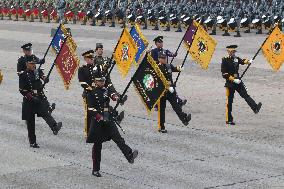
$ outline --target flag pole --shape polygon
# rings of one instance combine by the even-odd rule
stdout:
[[[175,52],[175,54],[178,52],[181,45],[188,30],[189,30],[191,23],[192,25],[193,20],[192,19],[188,27],[187,28],[187,29],[182,38],[182,39],[179,44]],[[170,64],[172,64],[173,61],[175,57],[172,57]]]
[[[47,55],[47,53],[48,53],[53,41],[56,36],[58,32],[61,27],[62,23],[61,22],[57,29],[48,47],[44,55],[43,59],[45,59]],[[42,63],[41,63],[38,69],[40,69],[42,65]]]
[[[187,58],[187,57],[189,53],[188,50],[187,52],[184,59],[183,60],[181,67],[183,67]],[[181,72],[181,70],[178,74],[174,83],[174,87],[175,87],[178,80],[180,76]]]
[[[119,99],[116,104],[113,110],[114,112],[116,110],[119,105],[120,102],[118,101],[124,97],[131,84],[133,80],[134,75],[128,83],[122,94],[121,94]]]
[[[192,45],[194,38],[197,32],[199,27],[201,26],[199,25],[198,25],[193,35],[193,39],[191,43],[189,44],[189,48],[188,49],[190,49]],[[182,68],[184,65],[186,60],[189,53],[189,52],[187,49],[187,52],[181,66]],[[180,76],[181,72],[181,70],[178,74],[176,79],[174,83],[173,84],[174,87],[176,87],[176,84]]]
[[[113,59],[114,55],[113,54],[116,50],[120,40],[124,32],[125,28],[125,26],[122,31],[119,39],[117,43],[115,49],[114,47],[114,52],[113,52],[111,57],[109,61],[110,64]],[[106,77],[109,77],[111,72],[112,72],[113,69],[116,63],[115,61],[111,66],[111,67]]]
[[[125,135],[125,131],[117,121],[118,120],[114,120],[116,119],[112,116],[112,118],[114,122],[121,130]]]
[[[264,40],[264,41],[261,46],[256,53],[252,59],[252,60],[256,60],[255,59],[261,50],[263,46],[269,37],[270,35]],[[251,64],[250,62],[242,74],[240,78],[241,80],[245,74],[250,67],[251,65]],[[278,25],[276,25],[271,32],[272,33],[277,26],[278,28]]]
[[[133,79],[136,73],[139,68],[139,66],[136,71],[132,77],[131,78],[123,92],[120,96],[120,99],[122,99],[125,95],[130,86],[133,81]],[[118,100],[113,110],[114,112],[116,110],[119,105],[119,101]],[[149,54],[147,53],[144,55],[146,56]]]
[[[49,79],[50,75],[52,71],[59,56],[63,46],[64,46],[67,41],[68,37],[69,36],[67,36],[64,41],[60,49],[58,54],[57,54],[56,58],[53,63],[49,71],[47,76],[45,77]],[[45,87],[46,83],[46,81],[44,81],[43,88]]]

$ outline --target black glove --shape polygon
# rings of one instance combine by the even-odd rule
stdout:
[[[44,64],[45,63],[45,59],[44,58],[39,60],[39,64]]]

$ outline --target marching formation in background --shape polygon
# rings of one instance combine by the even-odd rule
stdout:
[[[284,2],[281,0],[238,0],[234,1],[218,0],[207,0],[203,1],[189,0],[176,0],[178,1],[168,0],[163,1],[155,0],[151,1],[145,0],[84,0],[82,1],[73,0],[2,0],[0,6],[0,19],[8,19],[16,21],[23,20],[32,22],[36,21],[43,22],[58,22],[63,19],[65,23],[71,23],[75,24],[79,21],[83,26],[84,24],[115,27],[118,23],[122,27],[129,24],[132,25],[136,24],[143,25],[143,29],[149,29],[169,31],[174,28],[179,33],[190,24],[190,20],[194,19],[204,26],[207,31],[211,30],[211,35],[216,35],[217,30],[222,30],[224,36],[230,36],[230,32],[236,32],[234,37],[241,37],[240,32],[250,33],[252,29],[258,34],[263,33],[263,30],[271,30],[275,24],[279,24],[281,31],[284,20]]]
[[[69,4],[62,0],[58,0],[57,7],[60,23],[42,59],[33,54],[31,42],[21,46],[24,54],[18,59],[17,72],[19,79],[19,91],[23,95],[22,112],[22,119],[26,121],[29,141],[32,148],[40,148],[36,141],[35,128],[35,116],[42,117],[51,129],[54,135],[57,135],[62,126],[62,122],[56,122],[52,116],[55,107],[54,103],[50,104],[44,92],[44,88],[49,81],[51,73],[55,66],[63,82],[65,89],[69,89],[73,78],[78,70],[78,79],[83,90],[83,98],[85,114],[85,123],[84,132],[87,143],[93,143],[92,153],[93,165],[92,175],[101,177],[100,170],[102,143],[111,140],[115,142],[129,163],[133,164],[135,159],[138,155],[138,151],[129,147],[117,129],[124,131],[120,124],[124,117],[124,111],[120,112],[117,110],[119,106],[123,106],[127,98],[126,94],[132,83],[149,115],[155,108],[158,112],[158,132],[167,133],[165,126],[166,118],[165,113],[166,101],[169,101],[173,109],[182,123],[187,126],[191,120],[191,114],[183,112],[182,108],[188,101],[179,97],[177,91],[177,84],[189,54],[196,63],[204,70],[208,68],[218,42],[208,33],[202,19],[193,20],[189,15],[186,25],[186,30],[175,52],[164,48],[163,36],[158,36],[153,40],[157,48],[149,49],[149,43],[140,29],[139,23],[135,23],[130,30],[126,27],[124,15],[122,16],[123,28],[119,39],[110,58],[103,56],[103,43],[97,43],[95,49],[90,49],[82,54],[85,64],[81,66],[76,52],[77,46],[71,35],[64,26],[65,19]],[[228,56],[222,59],[221,68],[222,77],[226,80],[225,84],[227,97],[226,114],[226,125],[235,125],[232,114],[232,107],[235,90],[242,96],[256,115],[260,110],[263,103],[256,103],[248,94],[242,79],[254,60],[261,50],[274,71],[279,70],[284,61],[283,45],[284,41],[284,35],[281,31],[281,22],[275,22],[275,26],[270,28],[270,33],[252,59],[242,59],[236,56],[237,45],[227,46]],[[116,64],[123,80],[127,76],[132,65],[136,65],[136,70],[122,93],[118,93],[111,80],[111,74]],[[48,74],[44,75],[41,65],[46,64],[45,59],[51,47],[56,57],[49,70]],[[186,48],[186,53],[180,66],[174,66],[173,62],[182,45]],[[33,20],[38,16],[42,21],[44,10],[39,10],[36,15],[34,6],[29,18]],[[19,11],[20,7],[17,3],[16,17],[17,21],[21,16],[27,19],[27,11],[20,15]],[[248,65],[241,75],[239,71],[239,65]],[[4,14],[2,6],[2,18],[7,15],[12,19],[12,13]],[[96,24],[99,15],[95,15],[92,24]],[[24,4],[25,6],[34,5],[35,1]],[[102,25],[104,25],[107,18],[103,15]],[[3,76],[0,70],[0,83],[2,82]],[[173,78],[173,72],[177,72],[177,77]],[[141,6],[139,2],[134,7]],[[111,105],[112,100],[116,105]],[[8,1],[1,5],[7,5]],[[178,15],[183,13],[179,11]],[[50,22],[49,11],[48,16]]]

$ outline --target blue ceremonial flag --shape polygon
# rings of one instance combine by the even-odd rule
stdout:
[[[51,44],[53,49],[56,54],[58,54],[67,36],[68,36],[70,40],[69,40],[71,43],[72,48],[75,52],[77,46],[76,45],[73,39],[70,35],[66,29],[63,24],[60,24],[52,40]]]
[[[52,48],[56,54],[58,54],[63,43],[64,43],[65,39],[68,36],[65,36],[63,31],[62,30],[61,26],[60,26],[55,34],[55,35],[51,43],[52,43]]]
[[[131,28],[130,33],[131,36],[135,42],[138,48],[138,49],[137,53],[135,57],[135,61],[133,61],[137,64],[139,64],[141,62],[141,58],[143,57],[142,55],[145,51],[148,46],[149,43],[140,30],[138,25],[136,25]]]

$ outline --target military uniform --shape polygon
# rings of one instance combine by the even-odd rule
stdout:
[[[158,55],[160,52],[164,52],[166,54],[167,58],[170,57],[176,57],[177,55],[176,53],[172,53],[171,51],[161,48],[155,48],[151,50],[151,55],[153,59],[157,62],[158,62]],[[159,43],[163,43],[163,36],[159,36],[157,37],[153,40],[156,44],[157,42]]]
[[[87,135],[89,130],[89,126],[91,121],[91,117],[90,117],[87,104],[88,104],[87,99],[87,94],[92,90],[94,81],[95,81],[95,77],[94,72],[95,74],[94,65],[92,64],[85,64],[78,69],[78,79],[81,85],[81,86],[84,90],[82,95],[84,104],[85,114],[85,123],[84,132],[87,137]],[[87,57],[92,58],[94,57],[94,53],[93,49],[82,54],[83,57]]]
[[[99,58],[97,57],[92,64],[86,64],[82,66],[78,69],[78,78],[81,85],[84,90],[82,95],[84,104],[85,112],[85,123],[84,132],[86,136],[88,135],[91,118],[89,114],[90,112],[88,109],[88,93],[91,92],[94,86],[95,80],[95,76],[96,72],[99,68],[103,70],[103,74],[106,75],[107,71],[108,71],[105,65],[107,63],[103,62],[102,62],[98,60],[103,60],[103,58]],[[110,90],[113,94],[117,94],[117,93],[109,77],[107,77],[107,81],[106,81],[105,85],[110,88]],[[94,52],[95,51],[91,50],[82,54],[82,56],[87,57],[94,58]],[[118,119],[120,121],[123,119],[124,115],[123,116],[123,112]],[[126,100],[125,98],[124,101]]]
[[[234,56],[230,56],[222,58],[221,70],[223,78],[226,79],[226,84],[225,82],[227,100],[226,111],[226,122],[227,124],[236,125],[233,121],[232,111],[232,107],[234,96],[235,91],[237,91],[242,98],[244,98],[247,103],[254,112],[254,113],[258,113],[260,109],[262,104],[261,103],[257,104],[256,103],[248,94],[246,88],[244,84],[240,79],[239,72],[239,65],[242,65],[251,63],[251,61]],[[229,45],[231,46],[227,46],[228,51],[234,51],[238,47],[235,45]]]
[[[184,125],[188,125],[188,123],[191,119],[191,114],[187,114],[183,112],[180,104],[178,104],[177,94],[175,90],[173,85],[172,72],[179,72],[181,71],[179,67],[175,67],[172,65],[167,63],[165,64],[159,63],[158,65],[160,69],[166,78],[166,79],[170,85],[169,89],[160,100],[158,104],[158,128],[159,132],[166,133],[165,127],[164,122],[165,124],[165,117],[166,101],[168,100],[170,103],[173,109],[176,113],[181,121],[182,121]],[[166,58],[167,55],[162,52],[158,54],[160,58]]]
[[[110,78],[109,73],[108,75],[109,69],[111,66],[111,62],[110,58],[106,57],[104,57],[101,55],[96,55],[94,58],[94,66],[100,67],[100,68],[102,71],[104,76],[108,76],[106,78],[106,85],[107,83],[108,87],[110,87],[112,91],[118,94],[118,93],[114,87]],[[101,43],[97,43],[96,46],[96,50],[100,48],[103,49],[103,45]]]
[[[111,91],[107,86],[103,87],[95,85],[92,91],[88,93],[88,109],[90,110],[91,120],[91,124],[89,133],[86,142],[89,143],[94,143],[92,151],[93,166],[93,170],[92,174],[98,177],[102,176],[99,174],[100,168],[102,143],[106,141],[113,140],[117,145],[125,156],[129,163],[134,163],[134,159],[138,156],[138,150],[132,150],[125,142],[125,141],[121,136],[115,124],[111,109],[112,109],[109,103],[111,98],[114,102],[118,100],[118,96],[111,92]],[[101,81],[105,81],[105,78],[99,70],[96,74],[95,79]]]
[[[167,57],[167,63],[168,61],[168,57],[176,57],[177,55],[176,53],[172,53],[171,51],[163,49],[164,48],[156,48],[151,50],[151,55],[154,60],[158,63],[158,57],[159,53],[164,53]],[[177,95],[177,102],[181,105],[185,105],[187,102],[187,100],[183,100],[179,97]],[[163,36],[159,36],[157,37],[153,40],[155,43],[160,42],[158,43],[163,43]],[[157,107],[156,108],[157,110]]]
[[[33,55],[26,55],[26,54],[22,56],[18,59],[17,68],[17,74],[19,75],[25,71],[26,69],[26,61],[28,56],[32,56],[34,62],[35,60],[36,64],[44,64],[45,60],[43,59],[39,59],[37,56]],[[21,46],[21,48],[25,51],[32,51],[32,44],[30,43],[28,43]]]
[[[52,110],[46,96],[43,91],[43,85],[41,79],[47,81],[42,71],[37,69],[33,70],[28,70],[28,69],[21,74],[20,73],[19,80],[19,92],[23,95],[22,112],[22,120],[26,120],[30,145],[32,147],[37,148],[38,146],[36,142],[35,127],[35,113],[39,117],[43,118],[56,136],[58,132],[62,126],[61,122],[57,123],[51,115]],[[34,63],[32,57],[27,57],[26,61],[30,63]]]

